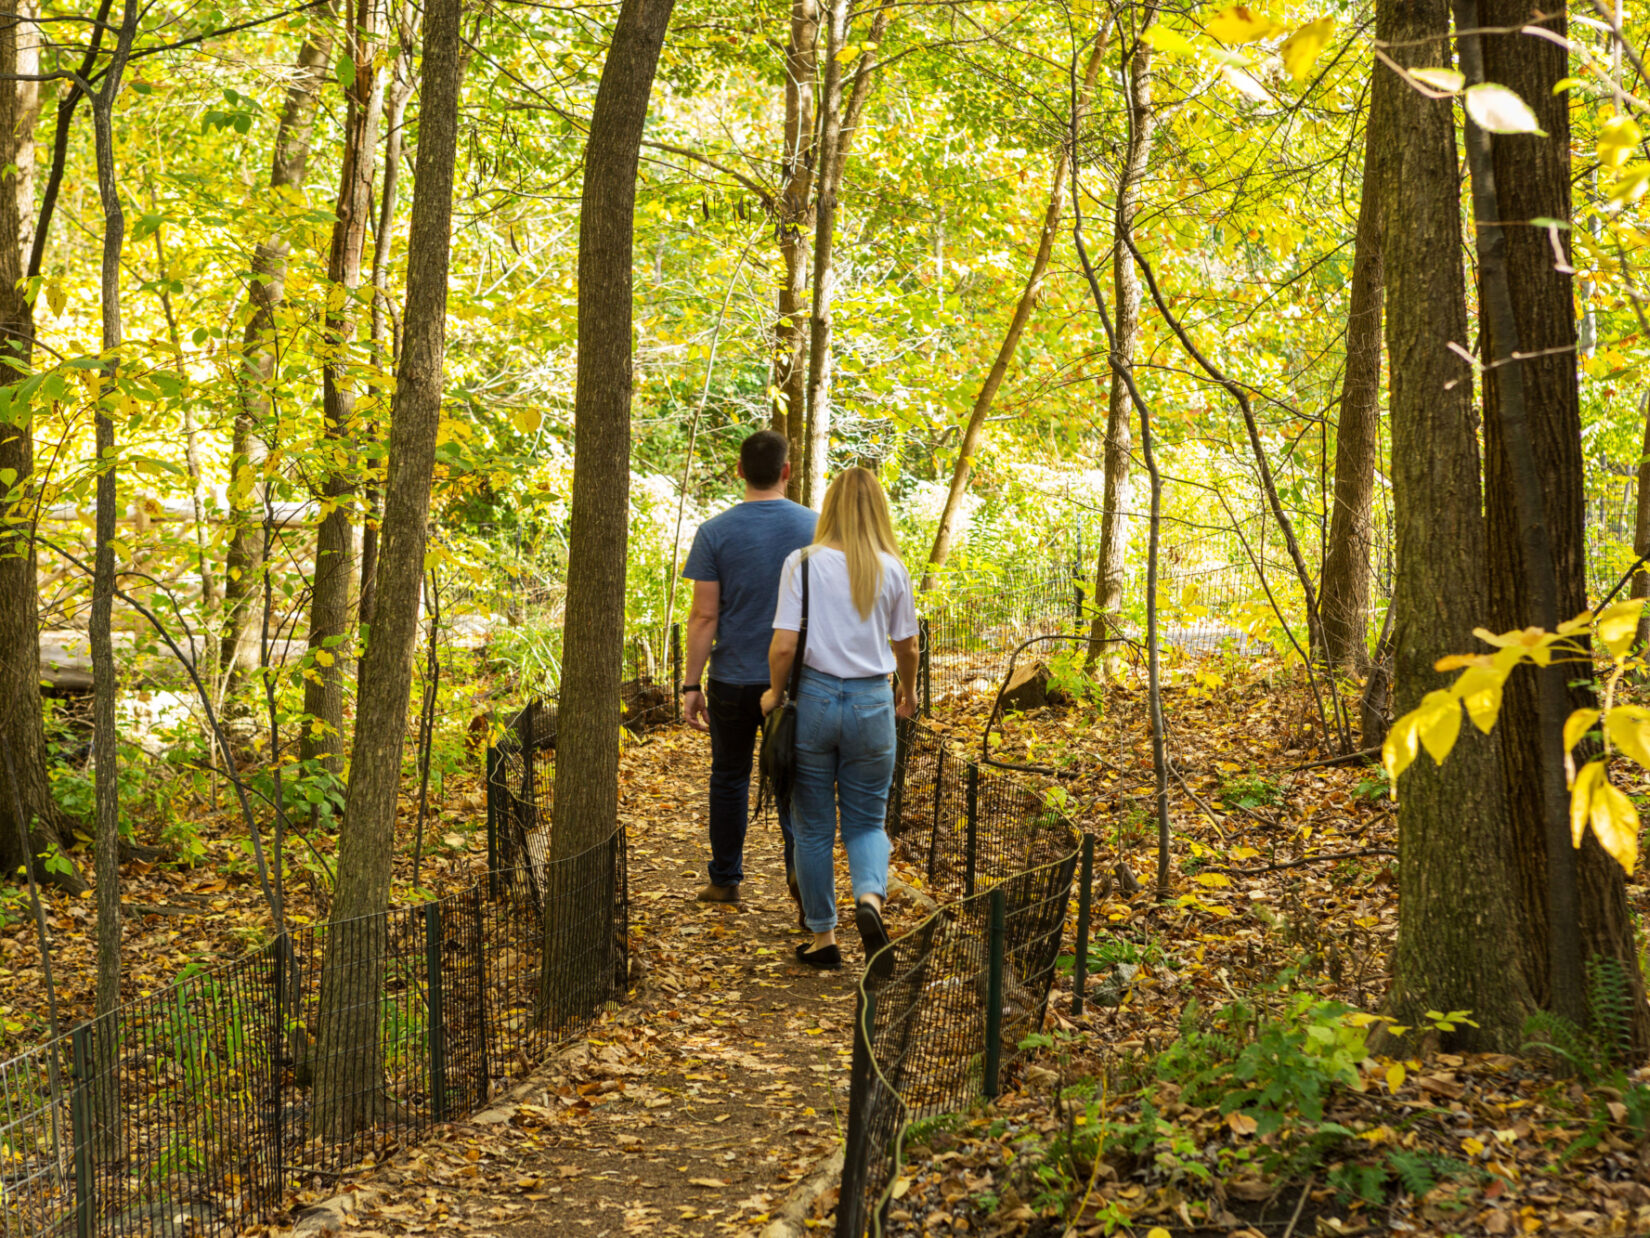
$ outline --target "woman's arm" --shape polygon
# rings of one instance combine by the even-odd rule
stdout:
[[[905,639],[892,641],[891,645],[896,659],[896,715],[902,718],[913,718],[916,713],[916,688],[919,656],[917,635]]]
[[[777,707],[783,696],[792,668],[798,643],[798,632],[794,630],[775,628],[769,650],[770,688],[763,696],[761,705],[764,715]]]

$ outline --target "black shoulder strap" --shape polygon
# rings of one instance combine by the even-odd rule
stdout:
[[[800,560],[802,592],[802,602],[798,641],[787,690],[789,696],[794,699],[798,691],[807,640],[809,608],[809,582],[808,557],[804,554]]]

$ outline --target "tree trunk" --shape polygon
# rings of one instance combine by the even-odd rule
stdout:
[[[786,105],[783,179],[775,203],[777,237],[785,267],[785,281],[779,289],[772,374],[774,409],[771,427],[786,434],[794,466],[788,494],[800,502],[804,494],[806,367],[804,324],[808,269],[805,229],[809,221],[815,165],[813,97],[817,73],[816,45],[819,21],[817,0],[793,0],[789,43],[786,54]]]
[[[442,396],[450,237],[461,61],[460,0],[426,0],[424,15],[419,154],[410,228],[402,358],[392,410],[379,565],[380,601],[363,659],[357,733],[345,814],[339,836],[337,877],[323,966],[315,1094],[317,1130],[342,1139],[371,1124],[380,1109],[381,1047],[378,1018],[383,981],[397,801],[418,624],[435,447]]]
[[[1518,501],[1518,473],[1505,416],[1514,378],[1520,387],[1534,467],[1527,472],[1550,543],[1554,615],[1560,622],[1586,609],[1583,449],[1574,348],[1577,337],[1571,273],[1555,262],[1551,238],[1543,227],[1485,228],[1504,245],[1503,282],[1514,341],[1497,337],[1491,267],[1482,267],[1486,355],[1497,360],[1515,348],[1528,359],[1492,367],[1485,378],[1486,505],[1491,623],[1498,631],[1552,622],[1538,615]],[[1597,706],[1591,689],[1565,683],[1579,677],[1574,668],[1560,666],[1539,674],[1553,679],[1553,701],[1541,700],[1537,674],[1521,673],[1508,680],[1497,730],[1507,802],[1503,849],[1513,857],[1525,924],[1518,936],[1525,977],[1538,1003],[1579,1020],[1587,1005],[1581,981],[1596,959],[1612,959],[1633,992],[1633,1047],[1641,1057],[1650,1046],[1650,1024],[1622,871],[1588,831],[1578,854],[1554,820],[1558,787],[1543,787],[1543,710],[1548,728],[1558,729],[1571,709]],[[1509,87],[1531,104],[1548,136],[1491,137],[1495,220],[1571,219],[1569,110],[1553,86],[1567,75],[1566,52],[1546,40],[1515,33],[1480,36],[1486,79]],[[1572,942],[1559,941],[1556,959],[1549,879],[1575,884]],[[1520,26],[1528,11],[1507,0],[1478,0],[1475,26]],[[1553,975],[1572,976],[1576,983],[1568,997],[1554,989]],[[1542,23],[1562,38],[1566,24],[1561,12]],[[1560,764],[1546,776],[1561,778],[1562,739],[1548,759]],[[1568,264],[1569,233],[1557,233]],[[1550,872],[1554,859],[1575,871]]]
[[[1372,87],[1391,96],[1373,106],[1394,122],[1377,133],[1390,190],[1381,203],[1387,295],[1386,337],[1391,363],[1390,409],[1397,566],[1395,585],[1395,711],[1410,711],[1426,692],[1447,684],[1433,666],[1439,656],[1472,648],[1472,628],[1481,622],[1487,580],[1471,370],[1447,345],[1469,339],[1465,301],[1453,102],[1425,98],[1385,68]],[[1517,911],[1502,825],[1504,801],[1495,744],[1468,723],[1443,769],[1424,755],[1403,775],[1400,801],[1400,918],[1387,1011],[1405,1025],[1425,1027],[1426,1010],[1470,1010],[1478,1028],[1460,1024],[1446,1039],[1459,1047],[1516,1050],[1530,1001],[1516,954]],[[1450,64],[1448,0],[1378,0],[1376,38],[1405,66],[1428,67]]]
[[[554,791],[553,859],[577,854],[609,837],[617,820],[620,698],[623,659],[632,379],[632,258],[636,168],[654,75],[674,0],[623,0],[603,71],[587,141],[580,224],[574,469],[564,628],[560,717]]]
[[[813,259],[813,291],[808,350],[803,496],[810,506],[823,501],[828,460],[831,421],[830,398],[832,331],[831,309],[835,275],[833,257],[838,196],[848,154],[863,117],[864,108],[876,75],[877,53],[890,17],[890,0],[884,0],[877,9],[862,50],[847,103],[843,105],[841,58],[847,39],[850,8],[847,0],[829,0],[825,69],[817,146],[818,172]]]
[[[1637,559],[1650,555],[1650,390],[1640,398],[1639,412],[1644,425],[1640,459],[1636,471],[1635,516],[1633,551]],[[1630,589],[1630,596],[1637,599],[1650,598],[1650,568],[1640,567],[1634,571]],[[1641,650],[1650,640],[1650,614],[1640,618],[1636,642]]]
[[[1357,227],[1347,323],[1345,356],[1336,443],[1333,508],[1322,576],[1322,624],[1326,659],[1331,666],[1361,674],[1368,664],[1367,629],[1371,567],[1373,483],[1379,445],[1382,346],[1383,270],[1380,200],[1382,191],[1378,157],[1383,147],[1377,136],[1390,124],[1376,109],[1377,100],[1390,100],[1390,93],[1374,92],[1366,130],[1365,170]],[[1376,73],[1391,73],[1377,63]]]
[[[1103,457],[1104,475],[1100,539],[1096,565],[1095,608],[1088,656],[1091,664],[1105,655],[1120,630],[1131,520],[1129,510],[1132,455],[1130,395],[1119,372],[1114,368],[1110,378]],[[1129,133],[1126,154],[1117,185],[1112,262],[1118,351],[1131,367],[1139,335],[1141,295],[1138,273],[1127,245],[1138,210],[1140,188],[1150,157],[1154,124],[1151,106],[1150,47],[1140,36],[1154,11],[1146,8],[1141,31],[1137,33],[1128,74]]]
[[[309,718],[301,733],[300,756],[304,762],[316,761],[334,779],[341,777],[344,742],[343,685],[349,646],[349,606],[353,569],[352,499],[357,465],[349,441],[355,430],[354,300],[360,284],[364,246],[371,212],[378,125],[383,103],[382,76],[375,63],[381,48],[379,0],[356,0],[346,52],[354,66],[348,97],[343,158],[328,264],[329,296],[324,332],[326,361],[323,367],[323,456],[327,467],[320,494],[323,517],[317,531],[308,646],[313,663],[305,669],[304,712]]]
[[[0,870],[9,878],[22,867],[30,851],[36,857],[63,853],[59,817],[49,786],[40,691],[38,591],[33,525],[38,494],[33,483],[32,424],[25,418],[18,424],[0,424],[0,470],[12,470],[16,481],[0,490],[0,728],[11,746],[17,786],[13,789],[5,764],[0,764]],[[0,167],[16,167],[12,189],[0,193],[0,385],[16,382],[31,367],[34,329],[32,308],[19,287],[32,238],[24,234],[32,224],[33,122],[38,109],[37,83],[0,84]],[[35,70],[38,57],[34,27],[15,19],[0,22],[0,76]],[[34,877],[78,893],[87,885],[65,856],[59,864],[32,863]],[[25,819],[17,820],[19,802]]]
[[[126,227],[116,174],[113,109],[136,30],[138,0],[126,0],[121,26],[103,78],[91,99],[98,192],[104,220],[100,275],[102,365],[100,391],[94,417],[97,462],[94,571],[88,635],[93,672],[93,755],[95,767],[96,961],[95,1010],[100,1019],[112,1013],[120,1001],[122,918],[119,860],[119,764],[116,716],[117,677],[112,640],[112,607],[116,585],[115,541],[118,513],[115,431],[112,413],[120,372],[123,332],[119,274]],[[96,1133],[94,1147],[98,1160],[113,1161],[121,1152],[116,1064],[119,1052],[112,1020],[105,1020],[94,1040],[96,1081],[92,1089]]]
[[[1038,246],[1028,278],[994,362],[977,395],[960,444],[948,495],[942,510],[920,588],[932,589],[934,572],[945,563],[950,550],[955,520],[970,481],[973,464],[984,435],[987,417],[1036,304],[1062,218],[1069,153],[1063,144],[1056,160]],[[1087,63],[1078,102],[1079,114],[1086,111],[1107,45],[1103,35],[1096,43]]]
[[[244,331],[237,377],[240,406],[234,421],[229,466],[229,542],[225,558],[220,666],[230,678],[257,664],[260,645],[252,621],[262,568],[260,514],[262,509],[260,476],[264,455],[261,431],[271,407],[269,392],[277,355],[275,311],[282,301],[288,242],[277,235],[259,244],[254,254],[248,297],[249,318]],[[332,12],[330,4],[316,14],[314,30],[298,52],[295,74],[288,88],[276,136],[269,183],[271,190],[300,187],[305,180],[320,86],[330,73]]]

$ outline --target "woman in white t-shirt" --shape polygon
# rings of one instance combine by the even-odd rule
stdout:
[[[801,962],[820,969],[840,968],[833,855],[838,818],[851,872],[856,922],[868,959],[889,940],[881,917],[890,848],[883,821],[895,763],[895,717],[914,717],[918,627],[910,576],[901,562],[885,497],[873,472],[855,466],[836,476],[824,498],[812,545],[791,554],[784,564],[769,656],[771,685],[762,702],[765,714],[781,701],[795,656],[802,613],[801,562],[805,556],[808,574],[808,625],[797,702],[796,780],[792,803],[796,874],[806,925],[815,937],[796,949]],[[898,682],[891,687],[888,675],[898,669]]]

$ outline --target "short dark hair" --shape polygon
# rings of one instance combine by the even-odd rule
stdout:
[[[756,432],[745,439],[741,445],[740,460],[746,481],[759,489],[770,489],[778,484],[788,456],[788,442],[786,436],[770,429]]]

